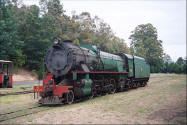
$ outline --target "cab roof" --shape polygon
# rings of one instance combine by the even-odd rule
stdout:
[[[129,59],[133,59],[133,56],[128,54],[122,53]]]

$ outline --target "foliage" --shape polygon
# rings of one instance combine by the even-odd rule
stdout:
[[[24,46],[22,50],[23,50],[24,54],[26,54],[25,63],[26,63],[25,66],[30,69],[42,70],[41,69],[41,64],[43,63],[43,59],[45,54],[46,49],[51,45],[51,42],[50,42],[53,38],[55,34],[55,27],[53,23],[54,20],[47,14],[44,14],[41,18],[40,15],[40,9],[38,6],[34,5],[33,5],[26,8],[26,10],[24,6],[19,9],[17,7],[15,13],[24,13],[24,18],[19,18],[19,37],[21,41],[24,41]]]
[[[22,52],[21,48],[23,44],[19,41],[17,31],[17,24],[16,26],[17,21],[14,16],[13,13],[12,5],[10,1],[6,1],[0,0],[0,51],[0,59],[7,60],[13,60],[15,64],[15,65],[20,66],[24,64],[24,55]]]
[[[35,5],[28,6],[22,5],[18,7],[18,1],[16,0],[11,1],[11,0],[5,1],[7,2],[1,0],[1,6],[0,15],[1,19],[0,26],[0,39],[1,43],[0,48],[1,49],[0,56],[1,59],[13,60],[17,66],[23,66],[35,71],[40,77],[43,70],[43,66],[42,65],[46,51],[51,44],[54,37],[59,37],[63,40],[69,39],[73,41],[74,44],[79,45],[82,43],[89,44],[94,44],[100,47],[101,50],[113,53],[120,52],[129,52],[128,48],[123,39],[116,37],[109,25],[104,22],[104,21],[97,17],[92,18],[88,12],[84,12],[78,15],[74,13],[71,17],[64,14],[65,10],[64,11],[63,6],[60,2],[60,0],[39,0],[40,8]]]
[[[131,43],[130,48],[132,54],[135,55],[145,58],[147,61],[151,66],[151,71],[154,72],[160,72],[163,64],[163,53],[162,42],[163,41],[159,40],[158,41],[157,30],[152,24],[148,23],[149,24],[144,24],[138,25],[132,33],[129,39],[131,39]]]
[[[98,46],[100,50],[105,51],[111,53],[130,53],[145,58],[151,65],[151,72],[167,72],[186,73],[186,59],[179,58],[176,63],[172,62],[168,54],[163,54],[162,41],[157,39],[157,31],[155,27],[151,24],[146,24],[138,25],[132,33],[130,37],[131,41],[131,45],[129,49],[125,42],[125,40],[120,38],[115,35],[110,26],[97,16],[93,17],[87,12],[83,12],[77,15],[74,11],[71,16],[68,16],[64,13],[63,4],[60,3],[60,0],[39,0],[40,7],[34,5],[28,6],[22,5],[18,7],[18,0],[0,0],[0,59],[11,60],[19,67],[22,66],[26,67],[38,74],[38,77],[41,78],[42,71],[44,70],[43,63],[44,57],[46,51],[52,43],[51,41],[56,37],[60,37],[63,41],[68,39],[72,40],[74,44],[78,45],[83,44],[92,44]]]
[[[79,43],[84,44],[84,43],[89,44],[93,44],[101,48],[100,49],[100,50],[112,53],[118,53],[120,52],[129,53],[129,50],[126,44],[124,39],[121,39],[114,34],[110,26],[107,24],[101,19],[96,16],[93,18],[91,18],[91,15],[87,12],[83,12],[79,15],[73,14],[71,21],[74,22],[73,26],[76,28],[72,28],[75,32],[76,30],[75,35],[73,39],[78,39]]]
[[[187,70],[186,66],[187,68],[187,62],[186,64],[187,60],[182,58],[183,57],[179,57],[176,62],[170,62],[166,63],[168,62],[164,63],[168,65],[166,65],[166,70],[162,71],[164,72],[173,73],[187,73],[186,70]]]

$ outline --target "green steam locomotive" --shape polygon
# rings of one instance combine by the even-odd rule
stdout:
[[[34,86],[34,91],[39,94],[41,98],[38,103],[45,104],[59,104],[66,103],[70,104],[77,100],[84,98],[91,98],[109,93],[114,93],[120,91],[124,91],[133,88],[141,87],[146,85],[149,79],[150,75],[150,65],[146,62],[144,58],[139,57],[123,53],[112,54],[101,51],[95,46],[93,45],[84,44],[79,46],[74,45],[70,40],[63,41],[56,39],[53,44],[46,53],[45,64],[47,70],[48,71],[44,73],[43,84],[42,86]]]

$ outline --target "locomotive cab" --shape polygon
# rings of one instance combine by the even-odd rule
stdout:
[[[13,62],[11,61],[0,60],[0,88],[5,88],[3,87],[8,88],[12,88],[12,83],[13,85],[12,80],[12,72]]]

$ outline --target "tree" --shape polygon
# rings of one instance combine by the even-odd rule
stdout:
[[[23,51],[26,55],[26,66],[31,69],[35,69],[40,70],[40,68],[42,68],[43,59],[46,51],[51,44],[50,38],[51,39],[52,39],[50,34],[53,34],[52,29],[52,28],[47,25],[46,27],[46,23],[51,19],[47,19],[47,17],[41,18],[39,16],[40,10],[38,6],[33,5],[28,8],[29,10],[28,14],[27,14],[23,23],[24,33],[23,33],[24,35],[22,40],[24,41],[24,46]],[[44,19],[46,20],[43,20]],[[50,31],[52,32],[49,32]]]
[[[21,60],[25,57],[24,56],[22,52],[21,48],[23,44],[19,41],[17,31],[17,21],[14,16],[13,13],[12,3],[9,1],[0,0],[0,51],[0,59],[9,60],[15,61],[14,62],[14,64],[18,66],[20,66],[24,64],[24,60]]]
[[[184,59],[183,72],[184,73],[186,74],[187,72],[187,57],[184,58]]]
[[[21,65],[25,64],[24,66],[32,70],[34,69],[41,73],[42,69],[42,62],[46,51],[51,44],[54,37],[60,37],[63,41],[68,39],[72,40],[74,44],[78,45],[83,44],[93,44],[98,46],[103,51],[111,53],[125,52],[128,53],[128,48],[125,42],[125,40],[118,37],[114,34],[110,26],[101,19],[97,17],[92,18],[89,12],[83,12],[79,15],[75,15],[75,14],[71,17],[64,14],[63,6],[60,2],[60,0],[40,0],[40,7],[35,5],[29,6],[22,5],[21,7],[18,7],[18,0],[13,0],[13,3],[7,0],[4,4],[0,4],[4,6],[4,11],[1,7],[0,31],[0,41],[2,41],[0,48],[0,57],[3,59],[9,59],[14,61]]]
[[[163,67],[162,71],[166,73],[168,72],[168,66],[171,62],[172,64],[172,59],[171,58],[168,54],[164,53],[163,56]]]
[[[185,73],[186,75],[186,65],[187,67],[186,63],[186,59],[184,57],[184,59],[181,57],[179,57],[176,62],[172,62],[168,63],[168,68],[167,69],[169,70],[166,70],[170,73]]]
[[[64,27],[64,23],[66,20],[66,18],[68,18],[64,13],[63,6],[60,2],[60,0],[40,0],[41,12],[51,19],[52,22],[53,20],[52,25],[55,25],[55,37],[60,37],[63,33]]]
[[[72,39],[78,39],[80,44],[93,44],[99,47],[100,49],[100,50],[112,53],[123,52],[129,53],[128,52],[128,48],[126,44],[124,39],[120,39],[119,37],[116,37],[112,30],[110,26],[101,19],[96,16],[93,19],[90,14],[91,13],[86,12],[82,12],[80,15],[76,15],[75,12],[74,12],[71,19],[74,24],[73,25],[77,28],[72,28],[74,29],[72,34],[71,36],[75,36],[73,34],[75,34],[76,38],[75,37]]]
[[[151,24],[150,23],[146,24],[138,25],[132,33],[129,38],[131,40],[130,51],[131,49],[131,54],[136,55],[142,57],[146,59],[149,64],[150,62],[151,68],[152,72],[154,69],[156,73],[157,72],[161,71],[161,68],[163,64],[163,54],[162,41],[160,40],[158,40],[157,32],[156,28]]]
[[[184,59],[181,57],[179,57],[176,62],[176,65],[178,65],[178,70],[179,72],[177,73],[186,73],[186,65],[187,67],[186,63],[186,59]]]
[[[184,59],[181,57],[179,57],[176,62],[178,65],[184,65],[185,63]]]

